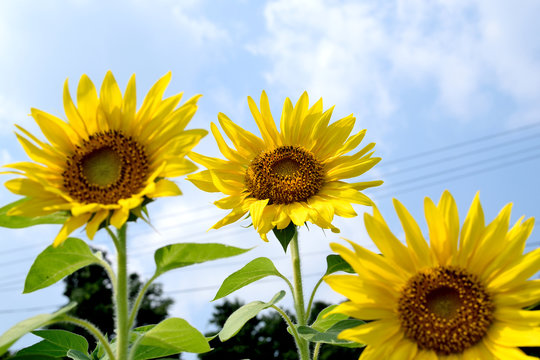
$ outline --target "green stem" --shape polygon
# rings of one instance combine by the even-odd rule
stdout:
[[[295,233],[291,242],[290,241],[291,257],[293,268],[294,298],[296,312],[298,321],[298,325],[302,326],[307,324],[306,314],[305,310],[303,289],[300,258],[298,240],[298,229],[295,229]],[[297,344],[300,360],[310,360],[309,343],[304,338],[298,337]]]
[[[315,294],[319,286],[322,284],[324,277],[321,277],[315,286],[311,294],[307,309],[306,316],[309,319],[311,312]]]
[[[286,322],[291,330],[291,331],[296,343],[301,339],[291,319],[290,318],[282,309],[275,305],[271,305],[271,307],[277,311],[282,317]]]
[[[127,261],[127,255],[126,232],[127,225],[123,225],[118,231],[118,234],[115,243],[117,246],[117,262],[118,266],[117,271],[117,290],[115,296],[116,318],[117,348],[117,360],[123,360],[127,359],[128,353],[128,347],[129,329],[128,318],[129,314],[128,295]]]
[[[321,346],[322,346],[322,343],[318,342],[319,343],[316,343],[313,354],[313,360],[318,360],[318,358]]]
[[[128,327],[131,328],[134,326],[135,320],[139,309],[145,294],[152,282],[160,275],[154,274],[144,285],[140,290],[132,307],[130,315],[128,322]]]
[[[62,322],[66,322],[74,324],[79,326],[85,329],[95,337],[102,345],[109,358],[109,359],[113,360],[117,359],[114,354],[107,339],[103,333],[96,327],[91,323],[85,320],[81,319],[68,315],[63,315],[55,321]]]

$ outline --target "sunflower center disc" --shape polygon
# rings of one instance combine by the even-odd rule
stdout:
[[[115,130],[95,133],[76,147],[75,151],[66,161],[65,170],[62,174],[65,191],[76,200],[83,203],[115,204],[118,200],[131,197],[141,191],[147,179],[148,171],[148,165],[147,156],[143,148],[139,143]]]
[[[456,314],[461,305],[459,294],[454,288],[446,287],[442,287],[433,290],[426,295],[426,301],[428,310],[432,313],[442,318],[452,319]]]
[[[87,179],[89,184],[93,184],[101,186],[105,186],[113,184],[117,181],[120,175],[121,165],[121,159],[115,151],[109,148],[103,148],[86,155],[81,162],[83,174]]]
[[[461,353],[481,340],[487,332],[493,320],[494,306],[491,297],[476,276],[462,269],[451,266],[439,266],[419,273],[412,277],[403,289],[399,300],[398,311],[401,325],[407,337],[416,342],[421,349],[432,350],[441,355],[457,354]]]
[[[260,200],[269,199],[269,204],[288,204],[299,201],[305,201],[310,197],[318,193],[324,182],[324,174],[323,165],[308,151],[302,148],[295,146],[282,146],[270,151],[266,152],[259,155],[253,160],[246,171],[245,182],[248,191],[251,192],[252,196]]]

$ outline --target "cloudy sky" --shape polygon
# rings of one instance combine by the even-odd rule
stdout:
[[[68,0],[0,0],[0,159],[3,164],[27,159],[13,134],[15,122],[30,130],[38,129],[28,115],[32,106],[63,117],[61,89],[66,77],[74,90],[81,75],[86,73],[99,86],[107,70],[111,70],[123,89],[132,73],[136,73],[139,98],[165,73],[172,70],[172,80],[166,93],[204,94],[190,128],[208,128],[221,111],[242,126],[256,132],[246,101],[248,95],[258,99],[263,88],[268,94],[274,117],[278,119],[284,99],[289,96],[295,102],[305,89],[313,102],[322,96],[326,108],[335,104],[334,120],[352,113],[357,117],[356,130],[367,128],[366,142],[377,142],[376,151],[384,160],[363,179],[383,179],[386,184],[367,193],[375,200],[397,236],[402,233],[391,205],[391,197],[398,197],[423,224],[423,197],[438,198],[445,188],[455,195],[462,220],[475,193],[479,191],[489,221],[507,202],[514,202],[513,222],[523,215],[538,217],[540,162],[540,29],[540,2],[533,0],[510,2],[502,0],[374,1],[288,0],[266,1],[125,0],[113,1]],[[202,331],[212,330],[208,323],[213,306],[210,302],[223,278],[257,256],[270,256],[283,274],[290,275],[290,264],[277,242],[262,243],[252,229],[235,224],[217,231],[205,231],[224,214],[211,205],[218,197],[200,192],[183,179],[177,179],[186,196],[158,201],[149,207],[156,231],[141,225],[130,228],[130,269],[148,277],[152,272],[152,251],[165,244],[182,241],[215,242],[257,248],[243,256],[170,273],[162,278],[166,294],[176,299],[171,315],[185,318]],[[50,244],[59,227],[43,226],[22,231],[1,230],[0,273],[0,333],[26,317],[54,310],[65,302],[62,283],[29,295],[21,295],[24,278],[35,256]],[[330,241],[343,241],[336,235],[312,228],[301,233],[301,247],[308,290],[322,273]],[[285,285],[275,280],[241,290],[237,296],[245,301],[268,300]],[[341,235],[371,247],[360,217],[337,222],[343,230]],[[214,141],[209,135],[196,149],[200,153],[219,155]],[[110,241],[102,234],[98,235],[93,244],[112,252]],[[322,286],[319,299],[336,302],[341,298]],[[16,198],[6,190],[0,192],[0,203],[5,204]],[[540,244],[540,234],[536,229],[531,236],[529,249]],[[34,341],[28,336],[17,347]],[[284,306],[291,308],[291,300],[284,300]]]

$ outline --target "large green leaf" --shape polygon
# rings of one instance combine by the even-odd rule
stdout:
[[[64,278],[66,276],[85,266],[97,263],[100,261],[99,257],[92,253],[88,245],[82,240],[75,238],[68,238],[62,245],[55,248],[51,245],[47,247],[44,251],[37,256],[28,274],[25,282],[24,293],[29,293],[49,286]]]
[[[251,283],[268,276],[276,276],[283,277],[276,268],[271,260],[265,257],[261,257],[253,260],[244,266],[244,267],[232,274],[224,280],[213,301],[222,298],[243,287]]]
[[[158,275],[170,270],[204,262],[214,260],[231,257],[245,253],[252,249],[244,249],[221,244],[209,243],[181,243],[169,245],[156,250],[154,257],[156,264],[156,274]]]
[[[178,318],[169,318],[158,324],[143,335],[135,354],[135,360],[143,360],[155,358],[157,356],[165,356],[175,354],[182,352],[199,353],[207,352],[211,350],[207,340],[200,332],[189,324],[186,320]],[[159,355],[154,355],[157,351]]]
[[[291,221],[287,227],[283,229],[277,229],[276,226],[273,230],[273,232],[276,237],[282,246],[285,252],[287,251],[287,248],[290,242],[293,238],[297,231],[297,228],[295,224]]]
[[[66,356],[66,355],[71,348],[86,353],[88,349],[88,342],[84,337],[64,330],[36,330],[31,333],[46,340],[41,341],[26,348],[22,349],[17,352],[17,356],[41,355],[61,358]]]
[[[40,314],[22,321],[15,325],[3,334],[0,337],[0,355],[4,354],[9,348],[13,344],[21,337],[27,333],[51,323],[58,317],[69,311],[75,307],[77,303],[70,303],[65,307],[52,314]]]
[[[43,340],[30,346],[22,349],[17,352],[17,357],[39,355],[46,356],[54,358],[61,358],[65,356],[68,350],[63,347],[57,345],[50,342],[46,340]]]
[[[63,330],[46,330],[36,330],[31,333],[42,338],[52,343],[65,348],[69,350],[70,349],[77,350],[83,352],[88,352],[88,342],[83,336]]]
[[[325,274],[326,275],[328,275],[339,271],[343,271],[349,273],[354,273],[354,271],[350,265],[339,255],[335,254],[331,254],[333,255],[328,255],[326,259],[327,263],[327,270]]]
[[[30,218],[21,216],[10,216],[6,214],[10,209],[19,204],[25,202],[29,200],[28,198],[21,199],[6,205],[0,209],[0,226],[8,228],[23,228],[41,224],[62,224],[68,219],[70,215],[67,211],[61,211],[48,215]]]
[[[322,310],[318,315],[311,327],[316,330],[320,332],[324,332],[340,321],[345,320],[349,317],[347,315],[336,313],[330,315],[326,315],[332,310],[338,306],[336,305],[331,305]]]
[[[285,295],[285,291],[282,290],[275,295],[269,302],[255,301],[247,304],[241,307],[232,313],[226,321],[222,329],[218,334],[221,341],[225,341],[236,335],[248,321],[254,317],[261,311],[270,307],[281,300]]]
[[[353,342],[346,340],[338,339],[338,335],[344,330],[347,329],[364,324],[364,321],[359,320],[348,319],[350,320],[343,320],[338,322],[325,331],[321,332],[311,327],[307,326],[298,326],[297,329],[299,335],[310,342],[317,342],[341,346],[350,347],[363,347],[366,345]]]

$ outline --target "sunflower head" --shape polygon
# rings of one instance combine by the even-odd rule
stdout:
[[[406,245],[396,239],[375,207],[373,216],[365,215],[366,230],[383,256],[378,255],[352,242],[353,251],[339,244],[332,244],[332,249],[337,252],[354,268],[358,275],[331,275],[326,277],[327,283],[336,291],[346,296],[350,300],[339,305],[333,311],[372,322],[341,332],[340,338],[368,344],[360,359],[383,359],[398,354],[400,359],[529,359],[517,346],[540,346],[540,312],[522,310],[540,301],[540,282],[528,278],[540,270],[540,248],[524,255],[526,240],[532,231],[534,220],[521,218],[513,227],[509,228],[511,204],[507,205],[491,223],[486,226],[478,195],[474,200],[464,223],[460,226],[456,204],[449,192],[444,192],[437,206],[428,198],[425,202],[425,212],[429,233],[429,246],[424,238],[418,225],[405,208],[395,199],[394,204],[405,233]]]
[[[16,135],[27,154],[35,162],[23,162],[7,165],[19,177],[6,182],[6,187],[14,193],[25,196],[28,200],[11,209],[9,214],[31,217],[44,215],[64,210],[71,214],[54,241],[55,245],[61,244],[72,231],[86,224],[87,236],[92,238],[102,223],[107,222],[118,228],[124,225],[131,213],[137,216],[141,215],[141,206],[156,197],[180,195],[180,191],[175,183],[167,179],[186,174],[195,170],[196,166],[184,157],[207,132],[201,129],[185,130],[186,126],[196,112],[198,96],[193,97],[179,107],[182,94],[162,98],[171,77],[169,73],[156,82],[144,99],[141,107],[137,111],[135,76],[131,76],[123,96],[112,73],[108,71],[101,86],[99,94],[89,78],[84,74],[78,83],[76,105],[72,100],[66,79],[63,96],[64,106],[67,121],[37,109],[32,109],[31,113],[47,140],[43,142],[20,126]]]
[[[350,154],[353,150],[357,149],[365,134],[365,130],[350,136],[356,119],[351,115],[330,124],[333,108],[323,111],[322,98],[310,107],[307,93],[302,94],[295,107],[287,97],[282,111],[279,131],[270,112],[268,98],[263,90],[259,109],[252,98],[248,97],[248,104],[261,135],[257,136],[237,125],[221,112],[218,116],[219,123],[235,148],[230,147],[215,124],[211,123],[211,130],[225,159],[214,158],[194,153],[188,156],[208,169],[188,176],[189,180],[202,190],[210,192],[221,192],[227,196],[214,203],[220,208],[232,211],[212,227],[218,228],[236,221],[249,212],[253,225],[263,239],[267,240],[267,233],[274,228],[285,229],[291,222],[300,227],[307,221],[336,232],[340,231],[332,224],[334,216],[353,217],[356,213],[351,204],[372,205],[371,200],[360,191],[370,187],[380,185],[383,181],[369,181],[348,183],[343,180],[357,177],[372,168],[381,158],[372,157],[374,144],[370,144]]]

